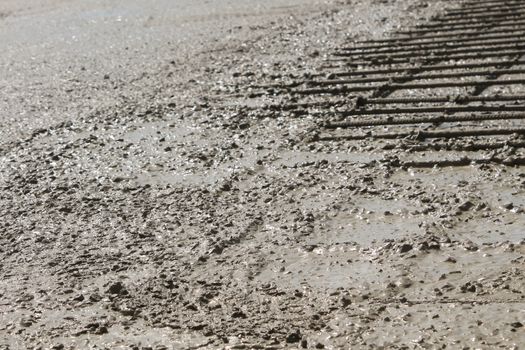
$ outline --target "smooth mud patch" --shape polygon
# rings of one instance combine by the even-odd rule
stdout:
[[[355,198],[346,203],[340,203],[340,209],[327,219],[322,221],[319,228],[312,237],[307,238],[308,244],[341,244],[350,243],[365,247],[392,239],[400,239],[423,233],[421,226],[422,219],[409,213],[416,209],[413,205],[404,200],[386,200],[366,198]]]
[[[331,291],[341,289],[351,291],[355,295],[371,294],[378,298],[399,298],[404,297],[411,301],[432,300],[442,300],[442,290],[447,292],[446,300],[469,300],[475,297],[481,302],[494,300],[493,296],[496,292],[501,300],[514,300],[522,298],[513,292],[519,285],[519,281],[513,281],[511,277],[515,272],[508,272],[506,266],[513,265],[518,269],[524,266],[519,248],[510,250],[505,247],[484,247],[476,251],[467,251],[464,247],[445,246],[440,250],[429,252],[414,250],[404,254],[386,247],[380,247],[373,249],[361,249],[354,245],[317,246],[311,250],[297,249],[282,250],[280,254],[274,255],[272,260],[254,279],[261,283],[273,283],[283,289],[290,288],[320,291]],[[474,289],[464,288],[475,284]]]
[[[269,264],[257,275],[256,280],[261,283],[274,283],[281,288],[293,288],[301,290],[307,288],[321,291],[345,288],[359,284],[379,284],[381,280],[379,271],[381,267],[369,261],[359,261],[360,254],[356,246],[335,245],[328,247],[318,247],[309,252],[300,249],[282,250],[273,262]]]
[[[512,213],[504,213],[494,217],[480,218],[470,221],[464,221],[458,224],[453,231],[451,236],[459,240],[470,240],[477,244],[498,243],[496,242],[508,241],[514,243],[518,243],[525,240],[524,228],[525,226],[525,219],[523,215],[518,216]]]

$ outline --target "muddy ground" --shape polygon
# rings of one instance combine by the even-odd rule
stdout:
[[[420,157],[386,151],[367,143],[310,143],[317,124],[313,119],[263,111],[260,105],[278,102],[278,97],[247,98],[251,84],[285,81],[315,73],[332,49],[359,39],[382,38],[397,28],[407,28],[457,3],[418,0],[282,1],[181,1],[32,1],[5,1],[0,4],[0,92],[0,349],[278,349],[282,348],[371,349],[520,349],[525,342],[525,196],[525,177],[522,168],[487,164],[427,169],[400,168],[393,165],[392,156]],[[429,151],[424,157],[441,157]]]

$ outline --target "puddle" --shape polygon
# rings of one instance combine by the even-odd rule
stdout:
[[[256,278],[260,283],[275,283],[282,288],[292,288],[301,290],[304,286],[318,290],[328,290],[366,284],[367,285],[379,284],[381,280],[380,275],[381,266],[367,261],[353,261],[360,255],[356,248],[348,247],[334,247],[328,249],[318,248],[311,252],[297,251],[285,251],[279,259],[270,263]]]
[[[477,244],[490,243],[495,243],[505,241],[516,243],[523,241],[525,238],[525,218],[523,214],[518,217],[514,214],[513,215],[505,214],[497,216],[496,218],[477,218],[471,222],[463,222],[456,226],[451,234],[451,238],[463,241],[467,239],[472,241]]]
[[[390,239],[403,239],[423,232],[418,226],[418,220],[413,219],[407,220],[401,217],[396,217],[392,218],[383,216],[372,215],[366,219],[362,219],[351,216],[339,215],[333,222],[326,226],[327,232],[309,241],[310,244],[321,243],[331,244],[338,243],[356,243],[362,246],[367,246]]]
[[[378,292],[382,295],[398,295],[402,294],[411,300],[419,300],[434,294],[433,290],[446,284],[453,285],[447,297],[461,299],[470,296],[464,294],[459,287],[468,282],[479,281],[488,293],[486,297],[490,301],[494,283],[501,280],[511,263],[522,256],[522,251],[506,251],[504,247],[492,248],[483,248],[474,252],[467,251],[461,247],[444,247],[440,250],[428,253],[422,252],[406,255],[400,263],[397,251],[371,250],[363,252],[353,245],[333,245],[326,248],[316,248],[309,252],[299,249],[282,250],[255,278],[259,283],[274,283],[280,288],[290,288],[299,289],[308,288],[322,292],[340,288],[365,292]],[[511,289],[518,287],[519,281],[510,282],[515,285],[504,292],[497,290],[501,297],[516,298]],[[407,278],[410,284],[403,288],[387,288],[388,284],[397,284],[401,278]],[[522,265],[517,264],[515,268],[520,269]],[[449,262],[452,257],[455,262]]]
[[[525,209],[525,190],[519,188],[515,188],[502,184],[484,182],[479,184],[474,185],[474,188],[480,191],[484,200],[494,209],[501,208],[507,204],[512,204],[512,207],[507,210],[514,210],[520,208]]]
[[[421,218],[410,215],[409,212],[417,209],[406,202],[401,200],[389,200],[360,198],[342,208],[332,217],[323,222],[319,230],[315,233],[315,237],[311,237],[308,241],[309,244],[332,244],[355,243],[361,246],[365,246],[391,239],[397,240],[423,233],[423,230],[420,228]]]

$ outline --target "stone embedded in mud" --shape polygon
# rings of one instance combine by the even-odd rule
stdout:
[[[468,241],[462,243],[463,248],[468,251],[475,251],[479,250],[479,248],[476,244],[469,240],[466,240]]]
[[[351,299],[347,296],[342,296],[344,297],[341,297],[340,301],[344,309],[345,306],[346,307],[352,303]]]
[[[22,318],[19,323],[21,325],[19,326],[26,327],[30,327],[33,323],[34,321],[30,318]]]
[[[208,254],[220,254],[222,253],[224,248],[223,247],[219,245],[215,245],[213,248],[208,251]]]
[[[84,301],[85,297],[84,298],[83,294],[79,294],[74,297],[73,298],[74,301],[78,301],[79,302]]]
[[[123,283],[121,282],[118,282],[114,283],[108,288],[107,293],[117,295],[123,295],[127,294],[127,291]]]
[[[247,318],[247,315],[242,311],[236,311],[232,313],[231,317],[234,318],[243,318],[243,319]]]
[[[398,279],[395,284],[399,287],[406,288],[410,287],[413,283],[410,279],[406,277],[401,277],[403,278]]]
[[[474,205],[473,203],[469,201],[465,201],[465,202],[458,206],[458,208],[459,210],[464,212],[470,210]]]
[[[413,249],[413,246],[410,244],[401,244],[403,245],[399,246],[398,250],[400,253],[404,253],[408,252]]]
[[[108,330],[106,326],[101,324],[97,322],[92,322],[94,323],[87,324],[85,328],[89,333],[98,335],[107,334],[108,332]]]
[[[127,316],[133,316],[137,314],[138,313],[137,309],[133,307],[126,304],[121,304],[123,305],[119,305],[113,310],[120,312],[122,315]]]
[[[112,179],[114,180],[111,180],[115,183],[118,183],[123,181],[126,179],[123,177],[118,176]]]
[[[249,128],[250,126],[250,124],[248,123],[241,123],[238,125],[239,129],[244,130]]]
[[[427,244],[428,250],[440,250],[441,246],[439,242],[435,241],[431,241]]]
[[[220,186],[220,190],[223,191],[230,191],[231,189],[232,188],[230,183],[226,182],[224,183]]]
[[[514,204],[510,202],[509,202],[502,204],[501,208],[502,207],[504,209],[510,210],[514,208]]]
[[[99,294],[95,293],[94,293],[89,296],[89,300],[93,302],[97,302],[101,300],[102,298]]]
[[[467,282],[467,283],[461,286],[460,287],[461,292],[464,293],[469,292],[473,293],[477,291],[476,285],[472,284],[471,282]]]
[[[301,335],[299,330],[297,330],[292,333],[291,333],[287,336],[286,341],[288,343],[296,343],[300,341],[301,339]]]

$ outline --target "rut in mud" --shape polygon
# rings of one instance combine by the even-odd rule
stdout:
[[[318,141],[390,140],[395,139],[412,140],[407,143],[375,143],[379,148],[388,150],[398,148],[409,151],[442,150],[468,151],[524,148],[525,92],[523,88],[525,81],[525,16],[523,3],[513,1],[498,1],[480,2],[474,1],[446,11],[429,22],[408,30],[394,32],[391,38],[379,40],[366,40],[338,49],[320,68],[323,73],[284,84],[244,87],[252,90],[249,97],[286,94],[290,98],[277,104],[269,104],[263,108],[275,111],[287,111],[296,116],[314,116],[320,121],[312,138]],[[399,166],[425,167],[457,165],[462,166],[475,162],[482,163],[492,162],[509,165],[522,165],[525,161],[522,157],[495,157],[480,159],[446,159],[436,161],[398,162]]]

